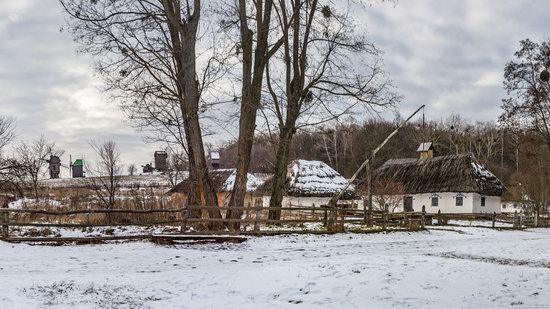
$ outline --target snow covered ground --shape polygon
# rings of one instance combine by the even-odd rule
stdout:
[[[239,308],[503,308],[548,308],[550,303],[550,229],[515,231],[498,231],[484,228],[462,227],[448,227],[448,230],[433,230],[413,233],[401,232],[382,234],[297,235],[255,238],[241,244],[221,244],[163,246],[145,242],[55,247],[0,243],[0,308]]]

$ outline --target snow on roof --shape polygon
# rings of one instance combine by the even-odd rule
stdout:
[[[247,192],[251,192],[255,190],[261,185],[264,183],[253,175],[249,173],[247,173],[247,179],[246,190]],[[229,177],[224,182],[222,187],[222,191],[229,192],[233,190],[234,185],[236,177],[236,169],[232,169],[233,171]]]
[[[506,189],[500,180],[477,161],[473,154],[465,154],[461,155],[453,155],[422,159],[418,158],[393,159],[389,160],[374,172],[373,177],[373,181],[387,182],[388,181],[402,184],[405,188],[406,193],[411,194],[445,192],[476,192],[484,195],[493,196],[502,196]]]
[[[432,149],[432,142],[425,142],[421,143],[417,150],[417,152],[427,151],[431,149]]]
[[[220,158],[220,156],[219,152],[213,151],[211,152],[210,153],[210,158],[214,160],[219,160]]]
[[[217,192],[229,192],[233,190],[234,185],[236,177],[236,169],[217,169],[209,172],[214,188]],[[251,192],[257,189],[264,182],[248,172],[247,177],[247,192]],[[168,193],[172,193],[179,192],[187,193],[191,188],[190,179],[185,179],[170,190]]]
[[[348,182],[344,177],[325,163],[320,161],[296,160],[289,165],[287,175],[287,194],[293,196],[314,196],[325,197],[332,196],[341,191]],[[355,195],[355,187],[352,185],[346,190],[345,195]]]

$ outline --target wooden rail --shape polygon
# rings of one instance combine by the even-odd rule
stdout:
[[[120,209],[92,209],[63,211],[32,209],[20,209],[0,208],[1,239],[7,240],[36,239],[21,237],[14,238],[9,235],[10,227],[32,227],[75,228],[121,226],[141,226],[172,225],[180,227],[181,235],[193,235],[248,234],[265,235],[295,233],[365,232],[395,230],[414,230],[423,229],[427,225],[449,225],[449,220],[486,221],[491,222],[491,228],[498,228],[495,223],[509,223],[515,230],[527,226],[549,226],[550,221],[548,217],[537,217],[514,214],[488,214],[405,212],[366,211],[362,209],[351,208],[347,205],[340,205],[335,208],[323,207],[239,207],[189,206],[176,209],[148,209],[142,210]],[[89,218],[74,222],[75,218],[63,221],[59,219],[53,220],[48,216],[66,217],[80,214],[89,215],[106,214],[114,214],[129,215],[118,222],[90,222]],[[218,209],[222,212],[232,209],[239,209],[243,211],[243,217],[238,219],[208,218],[208,210]],[[234,230],[219,230],[203,229],[213,223],[239,223],[241,228]],[[268,218],[268,211],[280,211],[283,215],[281,219],[275,220]],[[142,239],[148,235],[125,237],[129,239]],[[28,214],[31,218],[24,218]],[[314,226],[306,225],[318,223]]]

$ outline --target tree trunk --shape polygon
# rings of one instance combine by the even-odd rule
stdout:
[[[242,209],[239,208],[244,206],[244,202],[246,191],[247,177],[253,143],[256,117],[260,102],[259,98],[253,99],[257,96],[252,96],[249,94],[244,96],[241,105],[241,116],[239,126],[238,153],[237,157],[236,174],[235,182],[229,206],[237,209],[229,209],[227,216],[228,219],[239,219],[242,215]],[[231,229],[236,230],[240,228],[240,224],[237,222],[228,225]],[[259,87],[258,92],[262,89]]]
[[[269,48],[268,39],[271,16],[273,4],[273,0],[265,0],[262,7],[262,2],[256,2],[255,10],[256,32],[256,47],[253,46],[254,40],[254,32],[249,28],[248,23],[250,18],[247,14],[247,0],[238,0],[239,12],[239,17],[243,63],[242,70],[242,97],[240,113],[238,147],[238,152],[236,169],[237,169],[235,182],[229,205],[230,208],[227,214],[227,219],[239,219],[242,214],[246,192],[247,177],[256,124],[256,120],[257,112],[260,106],[261,95],[264,72],[268,59]],[[240,227],[240,223],[227,224],[233,230],[238,230]]]
[[[196,70],[196,51],[197,33],[201,10],[201,0],[195,0],[192,14],[188,11],[187,21],[182,23],[181,8],[179,1],[163,0],[163,4],[168,20],[168,26],[177,68],[176,81],[183,118],[189,155],[190,169],[195,190],[192,202],[199,201],[201,205],[212,206],[218,206],[216,194],[208,173],[198,113],[200,97],[199,87]],[[208,210],[209,218],[221,219],[221,211],[215,207]],[[224,225],[220,222],[215,222],[209,228],[219,231]]]
[[[183,44],[182,48],[183,50],[183,69],[181,73],[184,89],[185,97],[182,101],[182,108],[184,112],[184,120],[188,129],[186,133],[191,157],[192,155],[194,166],[194,171],[196,179],[196,193],[201,205],[212,206],[218,206],[217,197],[208,172],[198,113],[200,96],[198,87],[200,87],[196,78],[196,73],[195,44]],[[212,208],[208,210],[209,218],[222,219],[221,213],[219,209]],[[214,222],[211,226],[212,229],[218,230],[222,229],[223,224]],[[193,36],[193,41],[195,33],[185,33],[189,36]]]
[[[293,135],[292,131],[285,128],[283,132],[281,132],[277,149],[275,170],[274,172],[272,190],[269,207],[277,208],[282,207],[282,203],[285,191],[284,186],[285,186],[287,171],[287,166],[289,162],[290,151],[290,147]],[[281,216],[281,210],[269,210],[269,219],[274,220],[280,220]]]

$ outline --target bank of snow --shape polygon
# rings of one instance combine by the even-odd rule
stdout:
[[[414,233],[362,234],[342,234],[326,236],[300,235],[254,238],[242,244],[183,246],[166,247],[145,243],[50,247],[0,243],[0,308],[30,308],[43,307],[66,308],[292,308],[297,306],[304,308],[497,308],[516,306],[531,308],[545,308],[550,300],[550,241],[550,229],[519,231],[500,231],[469,227],[453,227],[453,231],[436,230]]]

